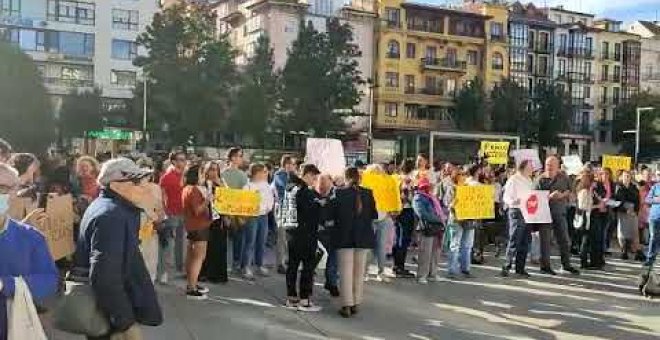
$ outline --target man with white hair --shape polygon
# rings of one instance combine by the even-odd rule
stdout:
[[[15,278],[22,277],[27,284],[34,299],[39,300],[55,293],[57,288],[58,278],[58,272],[48,248],[45,238],[38,230],[31,226],[12,219],[7,215],[9,207],[9,199],[19,185],[19,178],[17,172],[7,164],[0,163],[0,340],[7,340],[7,301],[13,298],[15,291]]]

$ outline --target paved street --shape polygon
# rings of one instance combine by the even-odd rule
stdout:
[[[486,265],[475,267],[476,280],[447,281],[421,286],[411,280],[397,280],[392,283],[368,283],[366,287],[366,301],[357,317],[346,320],[337,315],[338,304],[317,284],[316,299],[325,309],[320,313],[306,314],[289,311],[281,307],[284,294],[284,276],[276,275],[250,283],[235,279],[226,285],[211,285],[211,299],[203,302],[187,301],[183,295],[184,281],[158,287],[166,319],[164,325],[157,328],[145,328],[145,339],[242,339],[445,339],[653,339],[660,331],[660,301],[649,301],[637,295],[635,283],[639,266],[635,263],[611,260],[607,272],[586,272],[579,277],[540,275],[533,267],[530,273],[535,274],[530,280],[497,277],[499,260],[489,257]],[[54,339],[77,339],[73,336],[52,333]]]

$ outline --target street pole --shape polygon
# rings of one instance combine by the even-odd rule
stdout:
[[[635,141],[635,156],[634,158],[635,162],[635,166],[637,166],[639,161],[640,138],[640,123],[641,119],[640,119],[642,111],[651,111],[655,109],[654,107],[637,107],[636,110],[636,118]]]
[[[142,126],[143,134],[143,139],[147,140],[146,139],[147,123],[147,81],[146,76],[143,82],[143,122]]]
[[[373,91],[375,86],[369,86],[369,92],[368,111],[369,118],[368,122],[367,143],[368,148],[367,151],[367,163],[371,163],[373,159]]]

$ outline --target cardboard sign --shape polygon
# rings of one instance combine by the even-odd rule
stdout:
[[[541,170],[543,167],[539,157],[538,150],[534,149],[518,149],[520,150],[515,150],[511,152],[511,153],[515,160],[517,166],[522,162],[526,160],[531,161],[535,170]]]
[[[489,164],[496,165],[506,165],[508,162],[508,153],[510,142],[499,142],[485,141],[481,141],[480,151],[486,159]]]
[[[73,200],[71,195],[66,195],[58,196],[54,194],[49,194],[46,206],[46,213],[48,217],[42,225],[36,226],[44,235],[47,241],[51,254],[56,261],[72,254],[75,250],[73,235],[74,212],[73,209]]]
[[[564,166],[568,175],[579,175],[582,170],[584,165],[581,159],[578,155],[571,155],[567,156],[562,156],[561,158]]]
[[[306,153],[305,162],[307,163],[316,165],[321,172],[335,176],[343,176],[346,167],[346,163],[343,146],[341,141],[336,139],[308,138],[306,146]]]
[[[30,212],[37,208],[37,202],[33,200],[29,197],[17,197],[12,195],[12,197],[10,197],[8,215],[15,220],[20,221],[24,219]]]
[[[521,210],[526,223],[531,224],[538,224],[542,223],[547,224],[552,223],[552,219],[549,204],[549,191],[532,190],[521,199]]]
[[[256,191],[237,189],[233,189],[222,187],[218,187],[215,189],[214,202],[214,208],[220,215],[234,216],[253,217],[259,215],[260,201],[260,194]]]
[[[369,171],[365,171],[362,176],[362,181],[361,185],[364,187],[372,190],[376,204],[376,209],[381,212],[398,212],[402,210],[402,205],[399,187],[399,183],[395,177],[386,174],[382,174]]]
[[[614,174],[616,177],[616,173],[620,170],[631,170],[631,161],[632,163],[631,157],[623,156],[603,155],[602,168],[609,168]]]
[[[472,220],[491,219],[495,218],[495,206],[494,202],[495,190],[494,186],[490,185],[479,185],[473,186],[459,185],[456,189],[456,195],[454,208],[457,220]]]

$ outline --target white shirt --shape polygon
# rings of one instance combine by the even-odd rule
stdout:
[[[531,179],[519,173],[516,173],[508,179],[504,187],[503,201],[508,208],[520,208],[520,202],[526,194],[533,190],[533,183]]]
[[[263,182],[249,182],[245,187],[245,189],[250,190],[255,190],[259,193],[260,197],[260,206],[259,215],[265,215],[269,213],[273,210],[275,202],[276,192],[274,188],[265,181]]]

